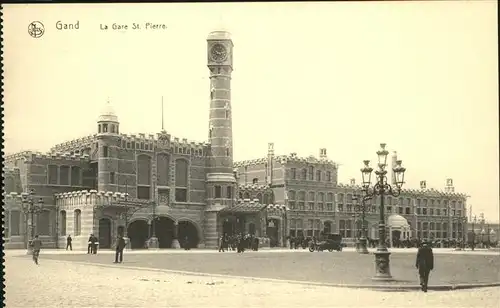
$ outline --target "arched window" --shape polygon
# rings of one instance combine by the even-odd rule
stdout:
[[[239,192],[239,199],[243,199],[243,195],[242,192]]]
[[[175,182],[176,186],[175,191],[175,200],[178,202],[188,202],[188,192],[187,194],[188,188],[188,162],[184,159],[177,159],[175,162]]]
[[[327,197],[326,203],[327,211],[334,211],[333,202],[334,198],[333,193],[329,193],[328,192]]]
[[[325,223],[324,221],[323,232],[325,234],[331,234],[332,232],[332,226],[330,221],[326,221]]]
[[[317,206],[319,211],[324,211],[324,193],[320,192],[318,193]]]
[[[296,203],[295,198],[296,200],[296,195],[295,191],[288,191],[287,193],[288,201],[288,205],[291,210],[297,209],[296,208]]]
[[[244,199],[250,199],[250,195],[249,192],[245,192],[244,195]]]
[[[263,200],[262,195],[263,194],[259,193],[256,195],[256,199],[258,199],[258,202],[262,204]]]
[[[169,173],[170,159],[169,155],[164,153],[161,153],[157,155],[157,184],[160,186],[169,186],[169,183],[168,185],[170,175]]]
[[[38,214],[37,213],[36,222],[36,233],[39,235],[50,235],[50,211],[46,210],[45,210]]]
[[[253,184],[258,184],[258,178],[253,178],[252,181]]]
[[[264,193],[263,198],[263,204],[271,204],[269,200],[269,195],[268,193]]]
[[[81,235],[81,211],[80,209],[76,209],[74,212],[74,232],[73,232],[75,236],[77,236]]]
[[[67,217],[66,212],[65,210],[61,210],[60,213],[60,234],[61,236],[65,236],[66,234],[66,221]]]
[[[306,193],[304,191],[300,191],[298,194],[298,209],[302,211],[306,210],[305,209],[305,197]]]
[[[317,181],[321,181],[322,179],[321,174],[322,176],[322,174],[321,170],[317,170],[316,173],[316,179]]]
[[[315,192],[309,192],[308,195],[308,210],[312,211],[313,209],[314,211],[315,199]]]
[[[137,198],[141,199],[145,199],[149,200],[151,195],[151,157],[146,155],[139,155],[137,158]]]

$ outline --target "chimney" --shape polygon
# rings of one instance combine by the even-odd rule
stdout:
[[[425,190],[426,188],[426,181],[424,180],[422,181],[420,181],[420,188],[421,190]]]
[[[323,160],[327,158],[326,148],[320,148],[320,151],[319,158]]]
[[[391,171],[392,185],[396,185],[396,178],[394,172],[392,170],[394,168],[397,166],[397,152],[395,151],[393,151],[393,154],[391,159]]]

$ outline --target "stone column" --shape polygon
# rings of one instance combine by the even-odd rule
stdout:
[[[173,239],[171,244],[171,248],[175,249],[179,249],[180,248],[180,244],[178,238],[178,221],[175,221],[174,224],[173,235]]]
[[[206,212],[205,213],[205,226],[204,230],[205,246],[207,248],[217,248],[218,244],[218,228],[219,224],[218,220],[217,213],[216,211],[208,211]]]

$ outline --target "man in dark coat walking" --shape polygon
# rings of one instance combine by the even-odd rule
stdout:
[[[72,249],[72,240],[71,235],[68,235],[67,240],[66,250],[68,250],[69,247],[71,251]]]
[[[94,240],[93,234],[90,234],[88,241],[88,250],[87,254],[89,254],[93,253],[93,238]]]
[[[429,276],[430,272],[434,267],[434,260],[433,253],[432,249],[427,242],[424,242],[418,250],[416,261],[416,266],[419,272],[420,282],[421,287],[422,291],[427,292]]]
[[[114,263],[122,263],[123,261],[123,251],[126,245],[124,238],[122,236],[118,236],[117,238],[115,255],[115,259]]]

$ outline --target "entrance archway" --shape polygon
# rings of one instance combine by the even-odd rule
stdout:
[[[140,249],[145,248],[145,244],[149,237],[149,226],[146,220],[136,220],[129,224],[127,230],[127,234],[130,240],[131,248],[134,249]]]
[[[232,236],[234,233],[236,227],[233,221],[226,219],[222,224],[222,234],[224,234],[228,236]]]
[[[185,248],[187,242],[188,248],[196,248],[199,242],[198,230],[194,224],[195,223],[193,223],[189,221],[179,221],[178,224],[178,235],[180,244],[182,248]]]
[[[278,246],[279,240],[278,236],[279,236],[278,230],[279,230],[280,225],[280,221],[277,219],[269,219],[267,225],[266,232],[267,236],[270,240],[270,247],[274,247]]]
[[[172,241],[174,238],[174,222],[171,218],[160,216],[162,217],[157,217],[155,221],[155,230],[156,236],[158,239],[159,244],[159,248],[170,248],[172,243]]]
[[[111,248],[111,220],[107,218],[101,218],[99,221],[99,248]]]

